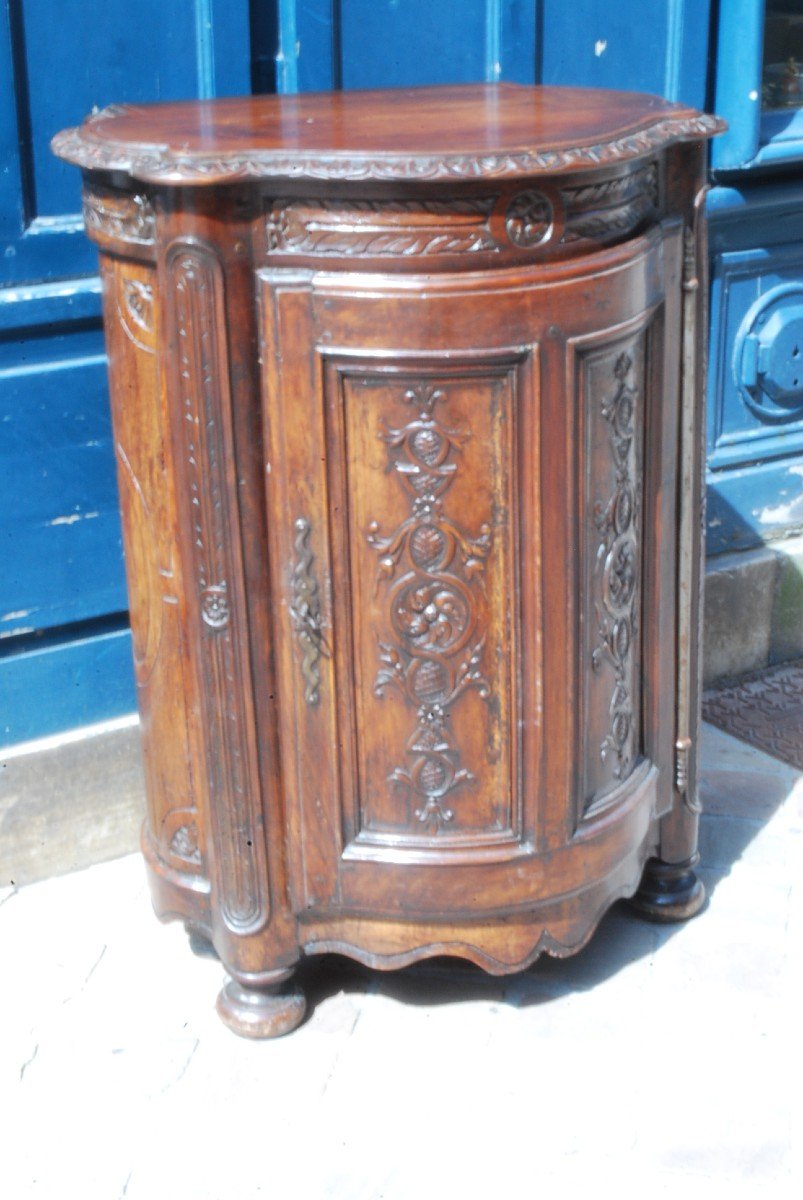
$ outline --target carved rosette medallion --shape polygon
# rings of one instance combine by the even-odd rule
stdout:
[[[553,221],[553,212],[551,203],[544,194],[536,190],[528,190],[515,196],[508,205],[505,220],[505,228],[510,241],[520,247],[532,247],[545,240],[551,232]]]
[[[225,629],[229,622],[230,616],[230,610],[227,595],[227,585],[224,583],[208,586],[202,589],[201,596],[201,613],[204,623],[212,629],[217,630]]]
[[[625,351],[617,357],[614,368],[615,392],[603,401],[601,410],[608,427],[610,451],[615,469],[615,491],[594,505],[594,519],[600,538],[596,559],[596,611],[598,627],[598,640],[592,656],[593,669],[598,672],[606,661],[613,670],[614,684],[610,704],[610,726],[599,747],[602,761],[612,761],[612,775],[617,782],[626,778],[633,766],[637,731],[631,680],[631,664],[637,632],[639,559],[638,526],[640,498],[634,419],[637,390],[632,381],[633,360]]]
[[[378,583],[386,586],[387,613],[394,640],[380,644],[380,665],[374,692],[381,697],[387,687],[395,687],[415,714],[415,725],[405,745],[405,764],[394,767],[387,780],[413,794],[417,822],[436,833],[454,820],[453,798],[459,787],[472,782],[474,775],[462,765],[460,749],[451,727],[451,714],[463,692],[473,687],[484,700],[490,697],[490,686],[483,673],[483,639],[478,634],[477,590],[482,587],[481,574],[492,544],[491,524],[483,524],[475,538],[464,533],[445,510],[447,494],[457,473],[460,447],[470,435],[467,431],[448,428],[435,413],[445,392],[428,384],[418,384],[403,393],[403,401],[412,407],[415,415],[401,428],[384,427],[379,436],[388,446],[389,469],[395,472],[410,501],[410,514],[388,537],[381,534],[376,521],[369,526],[368,543],[380,554]]]

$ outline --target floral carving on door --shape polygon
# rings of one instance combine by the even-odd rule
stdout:
[[[392,641],[380,643],[380,666],[373,690],[381,697],[389,687],[397,688],[417,716],[404,750],[404,762],[392,769],[387,781],[413,792],[416,819],[436,833],[454,820],[453,796],[461,786],[473,782],[473,773],[462,764],[460,748],[450,725],[451,711],[465,690],[476,689],[484,700],[492,695],[483,670],[484,639],[479,634],[477,589],[482,587],[481,573],[492,546],[491,525],[484,522],[475,537],[464,532],[446,511],[446,496],[458,472],[460,452],[471,432],[447,427],[436,410],[446,394],[443,388],[422,382],[405,390],[401,398],[414,410],[409,421],[397,429],[383,423],[379,436],[388,445],[388,464],[409,497],[410,513],[390,535],[383,535],[376,520],[369,525],[367,540],[379,555],[378,587],[384,586]]]
[[[632,651],[638,631],[639,532],[638,523],[641,502],[634,419],[637,389],[632,377],[634,361],[626,351],[617,356],[614,368],[615,390],[602,401],[601,412],[608,427],[610,452],[615,470],[615,489],[605,500],[598,499],[594,507],[594,519],[600,538],[597,554],[599,600],[596,605],[598,644],[592,655],[592,667],[597,672],[606,661],[613,670],[614,684],[610,702],[610,726],[598,749],[602,760],[612,760],[615,781],[625,779],[632,768],[636,750],[636,717],[632,680]]]

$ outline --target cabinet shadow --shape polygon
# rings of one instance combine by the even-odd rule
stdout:
[[[407,1005],[433,1006],[478,1001],[522,1007],[548,1003],[568,994],[593,989],[640,959],[660,954],[661,948],[685,928],[685,924],[660,925],[642,918],[624,901],[619,901],[603,917],[585,947],[575,955],[560,959],[544,955],[528,969],[508,976],[493,976],[465,960],[439,956],[400,970],[378,971],[335,955],[308,958],[299,966],[298,977],[307,994],[310,1012],[336,994],[382,994]],[[776,816],[801,776],[796,770],[709,726],[704,728],[701,781],[700,876],[707,890],[708,903],[694,921],[715,921],[718,885],[734,872],[756,838]],[[754,887],[754,880],[745,872],[745,887]]]

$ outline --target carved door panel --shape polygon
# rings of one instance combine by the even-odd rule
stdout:
[[[676,371],[665,345],[664,279],[677,257],[677,241],[655,237],[594,256],[592,264],[419,279],[264,270],[260,277],[265,440],[282,779],[296,905],[381,909],[390,914],[498,910],[521,893],[521,871],[531,872],[533,891],[584,868],[574,844],[601,811],[628,804],[642,833],[658,806],[671,750],[656,744],[658,684],[675,646],[643,645],[645,626],[672,628],[673,578],[660,578],[658,528],[673,520],[672,485],[665,471],[673,415],[661,401],[662,379],[671,392]],[[468,898],[464,869],[477,869]]]

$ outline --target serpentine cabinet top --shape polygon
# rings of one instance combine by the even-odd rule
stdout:
[[[675,142],[704,140],[726,127],[718,118],[648,95],[593,89],[476,84],[456,86],[253,97],[147,105],[114,105],[88,117],[81,126],[58,134],[51,145],[59,156],[87,170],[120,172],[149,183],[198,185],[250,179],[391,180],[463,180],[519,177],[582,171],[642,157]]]

